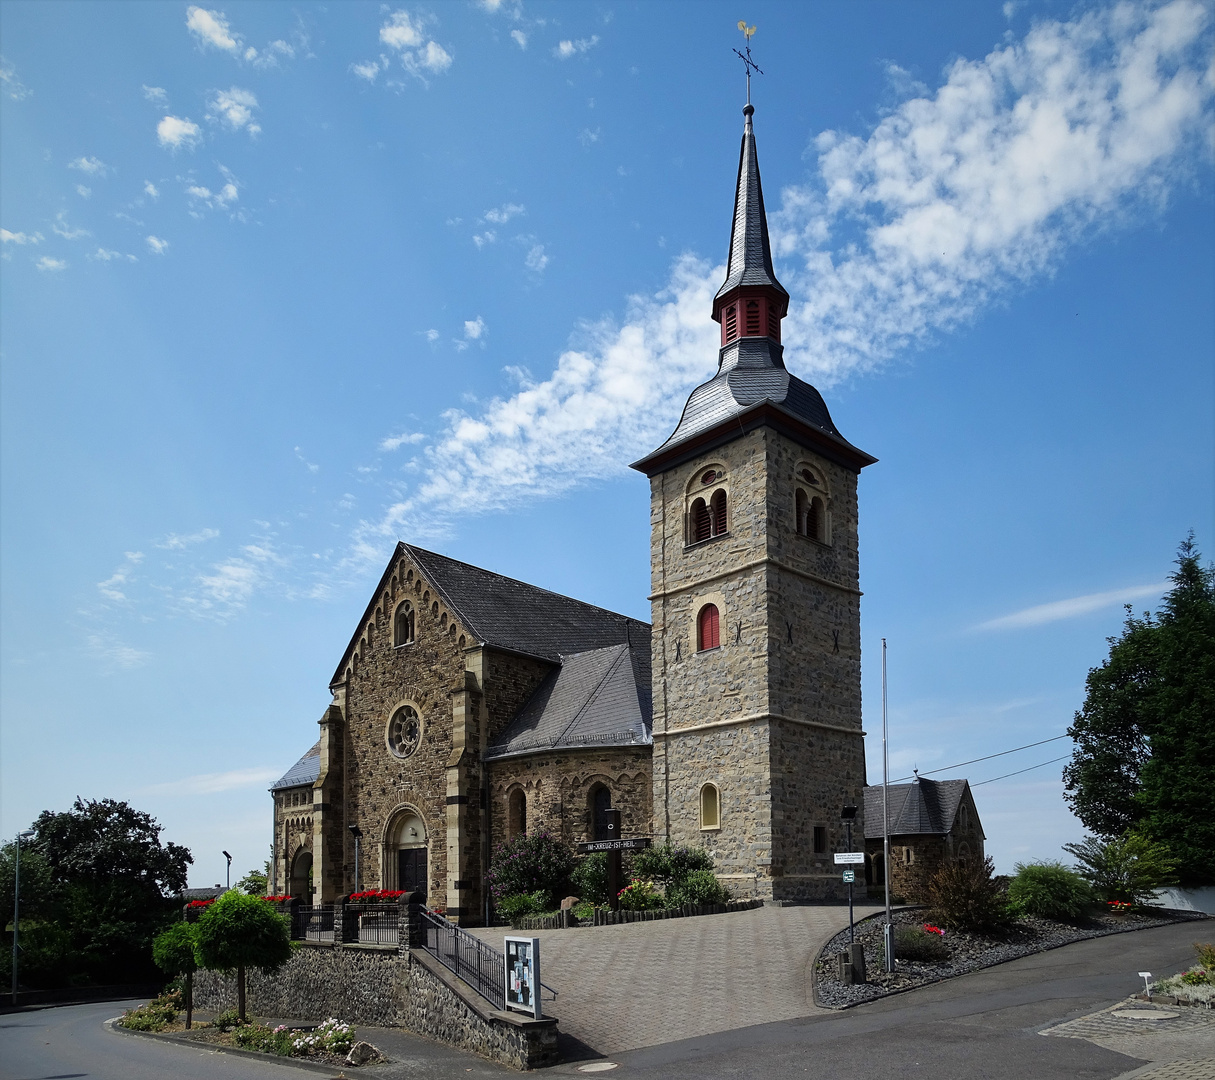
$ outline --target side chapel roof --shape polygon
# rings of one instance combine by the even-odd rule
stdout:
[[[320,770],[320,743],[319,739],[285,774],[270,787],[270,791],[313,784],[318,779]]]
[[[612,745],[652,745],[652,712],[650,674],[650,636],[648,632],[624,643],[562,657],[561,666],[549,674],[509,725],[486,750],[486,760],[563,748]]]
[[[940,781],[918,778],[914,783],[888,785],[889,832],[891,836],[936,834],[945,835],[953,829],[959,809],[969,786],[966,779]],[[865,834],[867,840],[883,838],[882,817],[883,791],[882,785],[871,785],[864,788]]]

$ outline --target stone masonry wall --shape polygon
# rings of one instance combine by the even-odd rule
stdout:
[[[508,795],[516,787],[522,787],[526,796],[527,831],[548,830],[569,846],[591,839],[590,790],[598,783],[604,783],[612,793],[612,806],[621,809],[624,836],[650,836],[653,829],[651,755],[648,745],[550,752],[489,762],[493,842],[495,846],[507,837]]]

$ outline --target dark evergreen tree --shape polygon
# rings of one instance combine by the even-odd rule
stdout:
[[[1166,845],[1177,863],[1179,880],[1185,885],[1215,884],[1215,568],[1203,567],[1192,534],[1181,544],[1170,590],[1157,613],[1135,617],[1129,610],[1121,637],[1111,639],[1107,663],[1088,672],[1086,700],[1069,731],[1077,746],[1064,772],[1065,797],[1080,821],[1097,836],[1112,839],[1133,831]]]

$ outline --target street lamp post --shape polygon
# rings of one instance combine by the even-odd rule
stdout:
[[[227,863],[227,888],[230,889],[230,871],[232,859],[232,855],[225,850],[221,852],[225,856]]]
[[[15,845],[14,886],[13,940],[12,947],[12,979],[11,988],[12,1004],[15,1008],[18,1003],[19,905],[19,880],[20,848],[22,840],[31,838],[34,834],[33,829],[17,834]]]
[[[354,839],[354,892],[360,892],[360,853],[362,833],[360,828],[356,825],[350,825],[349,829]]]

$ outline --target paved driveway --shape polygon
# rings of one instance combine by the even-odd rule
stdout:
[[[743,912],[616,926],[528,932],[541,940],[542,980],[558,991],[558,1000],[544,1003],[545,1013],[559,1018],[562,1035],[601,1055],[821,1012],[813,1004],[809,980],[811,963],[820,946],[848,924],[848,908],[832,906],[763,907]],[[471,931],[501,950],[505,929]],[[867,906],[856,908],[857,920],[881,909]]]

